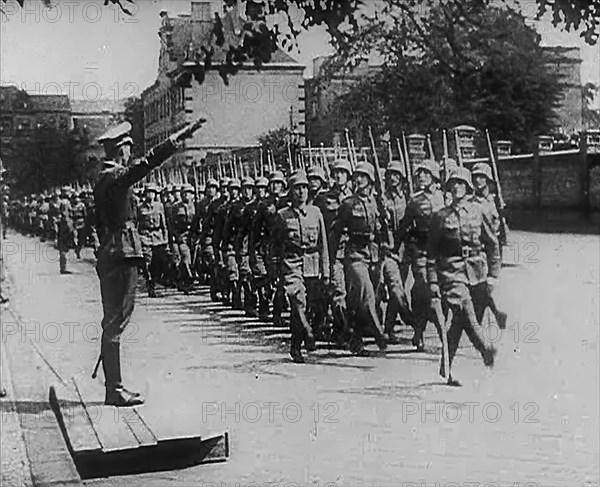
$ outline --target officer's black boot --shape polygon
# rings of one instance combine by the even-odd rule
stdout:
[[[305,363],[305,361],[301,351],[301,344],[302,340],[296,331],[292,332],[291,340],[290,355],[294,363]]]
[[[105,378],[106,395],[105,396],[105,405],[111,405],[117,407],[130,407],[140,405],[145,402],[138,393],[134,393],[124,388],[122,384],[120,365],[120,343],[103,343],[102,347],[103,367]]]

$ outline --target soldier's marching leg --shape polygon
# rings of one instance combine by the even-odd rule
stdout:
[[[290,302],[291,311],[290,316],[291,344],[290,354],[294,362],[299,363],[304,363],[304,358],[301,352],[301,344],[304,340],[307,351],[312,351],[316,350],[316,345],[312,329],[309,323],[306,315],[307,303],[307,288],[303,277],[291,274],[285,277],[285,281],[282,286]]]
[[[331,272],[331,305],[333,317],[332,328],[332,338],[338,346],[344,346],[350,337],[350,329],[347,315],[346,296],[346,282],[343,262],[337,258],[332,265]]]
[[[462,301],[462,307],[465,317],[464,329],[474,347],[481,353],[485,365],[490,367],[494,365],[494,358],[496,354],[496,350],[486,337],[482,326],[476,312],[475,301],[483,300],[487,294],[486,283],[480,284],[467,288]]]
[[[384,281],[388,287],[390,295],[385,317],[384,326],[385,332],[388,336],[390,343],[398,343],[399,341],[394,330],[397,315],[400,314],[401,319],[405,324],[410,326],[414,322],[414,318],[410,310],[405,290],[403,284],[401,272],[399,264],[394,258],[386,257],[383,264],[384,265],[383,272]]]
[[[146,286],[149,297],[156,297],[153,279],[150,271],[151,267],[152,259],[152,247],[148,246],[143,246],[144,261],[141,267],[142,274],[146,282]]]
[[[411,299],[414,316],[413,323],[409,323],[414,327],[414,333],[412,343],[417,349],[420,352],[424,350],[424,346],[423,335],[431,315],[431,311],[430,307],[431,299],[429,288],[427,280],[425,267],[420,265],[413,265],[412,270],[414,279],[414,283],[411,292]]]
[[[62,248],[60,249],[59,250],[59,257],[60,273],[63,274],[70,274],[70,272],[67,268],[67,257],[68,251],[63,248]]]

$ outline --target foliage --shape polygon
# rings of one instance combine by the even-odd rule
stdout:
[[[258,138],[264,152],[264,160],[267,161],[266,156],[268,150],[272,151],[276,166],[280,167],[284,167],[288,165],[288,145],[291,141],[289,128],[284,126],[276,129],[271,130]],[[289,150],[293,150],[291,146]]]
[[[598,86],[592,83],[587,83],[582,87],[583,103],[583,124],[588,128],[600,128],[600,109],[593,109],[591,105],[595,98],[598,88]]]
[[[547,133],[553,128],[554,111],[561,89],[558,81],[546,67],[546,59],[539,42],[539,35],[527,25],[520,14],[510,9],[482,5],[478,0],[464,1],[459,7],[449,4],[432,7],[420,20],[419,29],[407,16],[388,27],[374,20],[373,25],[385,62],[380,71],[358,85],[341,98],[342,121],[350,121],[358,114],[379,133],[383,133],[385,127],[389,127],[394,137],[404,130],[430,133],[440,127],[452,127],[464,123],[478,127],[487,127],[496,137],[512,140],[517,148],[526,148],[533,135]]]

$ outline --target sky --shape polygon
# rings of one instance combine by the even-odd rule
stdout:
[[[24,10],[19,9],[15,0],[10,0],[5,7],[6,15],[0,15],[0,81],[3,85],[14,84],[32,93],[46,94],[63,93],[75,99],[97,100],[103,97],[116,100],[139,94],[155,81],[158,70],[160,10],[165,8],[171,16],[189,11],[190,2],[186,0],[138,0],[132,8],[134,15],[130,17],[121,13],[116,6],[103,7],[103,0],[52,0],[54,8],[50,10],[44,8],[40,0],[26,0]],[[590,82],[600,85],[600,46],[590,47],[575,33],[562,32],[553,27],[549,21],[535,22],[545,45],[580,46],[583,62],[581,71],[583,83]],[[299,52],[291,53],[292,57],[308,67],[304,75],[311,76],[312,58],[333,52],[324,29],[314,29],[299,36]],[[525,15],[531,17],[534,13],[533,0],[526,0],[522,8]],[[600,107],[600,96],[596,96],[595,105]]]

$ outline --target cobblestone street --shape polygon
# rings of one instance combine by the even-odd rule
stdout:
[[[415,353],[410,344],[411,330],[401,329],[402,344],[390,347],[385,357],[359,358],[320,342],[306,365],[293,364],[288,355],[288,330],[254,320],[211,302],[206,287],[189,296],[159,288],[159,298],[149,299],[140,291],[132,323],[124,339],[124,372],[126,384],[146,395],[145,411],[154,410],[176,434],[199,428],[210,431],[229,430],[232,454],[227,462],[168,472],[86,481],[89,486],[130,487],[264,485],[271,483],[341,487],[454,484],[476,485],[569,487],[598,485],[599,309],[600,239],[596,236],[515,232],[504,259],[515,263],[503,268],[497,301],[510,317],[504,331],[489,323],[487,330],[499,349],[495,368],[487,370],[465,337],[453,371],[464,387],[447,388],[438,376],[439,349],[434,327],[427,328],[425,353]],[[59,380],[42,361],[24,364],[16,353],[22,346],[35,346],[64,381],[74,376],[90,397],[103,400],[103,377],[89,378],[98,354],[101,311],[99,284],[90,255],[70,263],[73,275],[58,275],[58,252],[47,244],[10,232],[2,246],[13,293],[10,306],[14,314],[2,313],[3,346],[8,352],[13,383],[44,370],[44,388]]]

